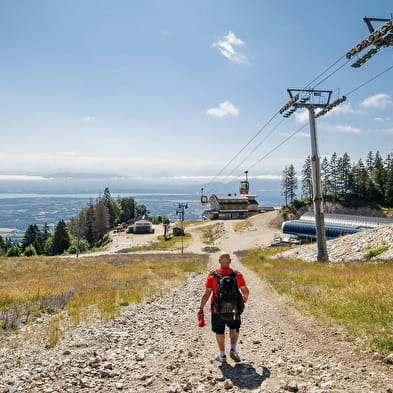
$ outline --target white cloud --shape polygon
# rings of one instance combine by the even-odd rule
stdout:
[[[384,135],[392,135],[393,133],[393,128],[389,128],[391,129],[384,129],[383,132]]]
[[[389,95],[381,93],[373,96],[369,97],[363,101],[360,105],[365,108],[370,108],[385,109],[388,107],[393,105],[393,101],[391,99]]]
[[[0,181],[39,181],[52,180],[52,178],[45,177],[41,176],[27,175],[0,175]]]
[[[205,111],[210,116],[219,118],[231,115],[232,116],[237,117],[239,114],[239,109],[234,106],[230,101],[226,101],[224,102],[219,104],[217,108],[211,108]]]
[[[303,109],[305,110],[297,111],[294,113],[295,119],[296,122],[299,123],[303,124],[308,122],[309,120],[309,113],[307,109]]]
[[[81,118],[82,121],[87,123],[92,122],[96,119],[95,118],[94,116],[87,115]]]
[[[354,133],[356,134],[361,132],[362,131],[358,128],[350,126],[343,126],[337,125],[339,126],[335,126],[335,130],[342,132]]]
[[[220,40],[212,44],[213,47],[217,47],[221,54],[233,62],[247,64],[248,62],[246,57],[244,53],[237,51],[236,47],[241,47],[245,45],[245,42],[235,36],[234,32],[229,31],[229,33]]]
[[[267,174],[265,175],[249,176],[250,181],[251,179],[268,180],[280,180],[282,179],[282,175],[279,175]]]
[[[350,103],[344,103],[340,105],[339,105],[325,115],[342,113],[346,114],[348,113],[351,114],[361,114],[362,112],[361,110],[357,110],[352,108],[352,104]]]
[[[386,118],[379,117],[375,117],[374,120],[377,121],[383,122],[386,121],[390,121],[390,117],[384,117]]]

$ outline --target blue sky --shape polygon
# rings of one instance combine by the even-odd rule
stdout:
[[[28,0],[22,1],[0,0],[1,85],[0,90],[0,191],[6,191],[2,185],[14,179],[34,182],[61,173],[71,176],[75,173],[102,174],[134,181],[207,184],[261,130],[264,125],[289,99],[286,88],[303,88],[370,33],[362,17],[391,18],[392,1],[382,0],[375,2],[354,0],[321,2],[309,1],[240,1],[222,0],[174,1]],[[379,151],[384,157],[393,150],[393,74],[391,70],[348,96],[348,100],[334,112],[317,120],[320,156],[348,153],[353,161],[366,157],[368,151]],[[299,173],[310,148],[308,125],[276,150],[277,146],[304,123],[304,115],[300,111],[283,122],[279,115],[230,163],[219,178],[225,181],[250,169],[249,177],[269,178],[280,177],[285,165],[293,164]],[[358,70],[353,68],[343,60],[324,75],[343,67],[317,87],[334,91],[335,97],[349,92],[393,64],[393,49],[383,49]]]

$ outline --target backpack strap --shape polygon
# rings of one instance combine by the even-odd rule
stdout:
[[[210,274],[211,274],[218,278],[219,280],[224,277],[223,275],[219,274],[216,270],[212,270],[211,272],[210,270]],[[233,277],[234,278],[235,278],[238,272],[239,271],[234,270],[229,276]]]
[[[209,274],[211,274],[217,278],[218,278],[218,280],[222,279],[224,276],[218,273],[217,271],[213,270],[209,272],[211,273]]]

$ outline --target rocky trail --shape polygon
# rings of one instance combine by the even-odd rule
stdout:
[[[291,301],[279,295],[253,273],[239,263],[233,254],[233,268],[243,272],[250,290],[250,298],[244,313],[238,349],[243,361],[237,364],[230,360],[222,366],[213,359],[217,351],[214,334],[210,330],[209,312],[205,310],[207,324],[203,329],[197,326],[197,312],[206,274],[192,275],[187,281],[174,288],[168,288],[166,294],[143,303],[126,307],[124,311],[110,322],[102,323],[99,318],[70,329],[54,348],[45,348],[43,341],[37,339],[33,333],[35,326],[30,326],[16,338],[7,337],[0,348],[0,392],[64,393],[69,392],[127,392],[132,393],[155,392],[173,393],[188,392],[296,392],[314,393],[331,392],[393,392],[393,365],[385,362],[379,356],[363,352],[340,333],[322,325],[296,311]],[[272,230],[265,222],[260,230],[239,234],[232,233],[228,224],[220,244],[221,248],[232,252],[248,245],[272,239]],[[209,268],[217,267],[217,255],[212,255]]]

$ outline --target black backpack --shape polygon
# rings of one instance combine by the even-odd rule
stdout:
[[[230,275],[224,276],[220,274],[216,271],[210,271],[211,274],[218,278],[218,288],[216,293],[212,304],[220,316],[224,320],[235,320],[237,316],[243,312],[244,308],[244,302],[243,297],[238,287],[236,279],[237,271],[233,271]]]

